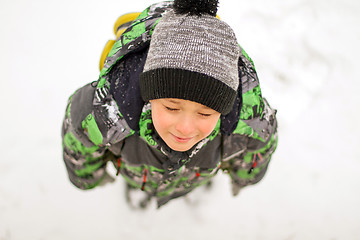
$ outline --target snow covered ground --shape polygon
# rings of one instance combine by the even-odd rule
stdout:
[[[360,72],[358,65],[360,30],[360,2],[355,0],[304,0],[282,1],[278,0],[230,1],[220,0],[219,16],[234,28],[239,41],[255,62],[264,95],[278,111],[279,127],[279,146],[266,176],[260,184],[244,189],[237,198],[231,197],[229,179],[222,175],[218,175],[211,191],[196,189],[187,201],[178,198],[156,211],[155,206],[145,211],[130,210],[124,200],[124,186],[121,177],[114,183],[89,191],[78,190],[69,183],[62,159],[60,129],[67,97],[79,87],[98,78],[98,58],[106,41],[113,38],[112,25],[120,14],[133,11],[141,11],[155,0],[122,1],[106,0],[52,1],[38,0],[32,1],[16,0],[0,2],[0,49],[1,93],[0,146],[2,154],[0,161],[0,240],[113,239],[234,239],[249,240],[360,239],[360,140],[359,110],[360,104],[359,86]]]

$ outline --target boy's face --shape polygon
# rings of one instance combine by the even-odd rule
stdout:
[[[208,136],[214,129],[221,114],[217,111],[195,102],[181,99],[167,98],[151,100],[152,114],[152,118],[154,126],[159,135],[170,148],[176,151],[186,151],[192,148],[197,143]]]

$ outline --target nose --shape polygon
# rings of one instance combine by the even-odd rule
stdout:
[[[176,131],[182,135],[177,137],[192,137],[196,129],[196,126],[194,120],[191,116],[187,116],[185,115],[178,119],[177,123],[175,127]]]

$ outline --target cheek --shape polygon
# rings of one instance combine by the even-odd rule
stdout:
[[[209,121],[202,121],[202,123],[198,125],[198,128],[201,133],[207,136],[213,131],[218,121],[218,119],[213,119]]]
[[[168,122],[169,116],[163,111],[158,111],[158,109],[154,108],[152,111],[152,118],[153,124],[156,130],[160,133],[165,129],[169,127],[169,120]]]

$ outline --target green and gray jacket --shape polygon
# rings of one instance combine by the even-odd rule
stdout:
[[[231,177],[234,196],[242,187],[259,182],[266,172],[272,153],[276,150],[277,138],[276,130],[277,126],[275,112],[261,95],[259,83],[252,61],[243,50],[239,60],[239,75],[241,80],[237,99],[231,113],[221,117],[213,132],[187,152],[177,152],[170,149],[157,134],[152,124],[150,103],[142,102],[139,89],[138,78],[144,65],[152,33],[162,14],[171,8],[172,2],[163,2],[147,7],[117,41],[108,55],[98,81],[90,83],[79,89],[69,98],[62,129],[63,149],[63,156],[70,180],[76,186],[82,189],[90,189],[100,184],[107,174],[105,169],[107,162],[112,162],[120,175],[133,187],[141,189],[158,200],[158,207],[172,199],[186,194],[196,187],[206,183],[221,170]]]

